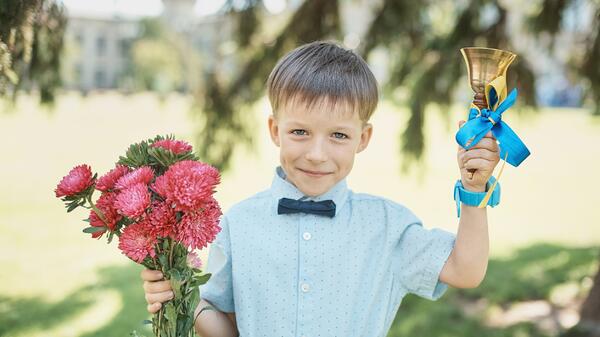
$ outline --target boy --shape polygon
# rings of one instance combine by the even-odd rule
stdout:
[[[201,289],[202,300],[197,310],[196,331],[203,337],[232,336],[342,336],[347,337],[386,336],[403,298],[408,292],[436,301],[448,287],[469,288],[478,286],[484,277],[488,259],[487,209],[463,205],[457,235],[436,229],[426,231],[416,216],[400,204],[375,196],[354,193],[346,187],[345,177],[351,172],[355,154],[366,149],[373,132],[369,119],[377,104],[378,96],[377,84],[366,63],[355,53],[328,42],[314,42],[295,49],[280,60],[268,78],[268,92],[273,111],[268,120],[271,139],[280,150],[281,166],[277,168],[271,187],[233,206],[221,219],[221,230],[210,250],[207,269],[213,276]],[[490,133],[468,152],[459,147],[457,158],[463,189],[481,195],[499,159],[498,146]],[[169,284],[158,271],[144,270],[142,274],[149,312],[156,312],[164,301],[172,297]]]

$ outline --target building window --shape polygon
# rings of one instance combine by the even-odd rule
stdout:
[[[131,45],[131,43],[130,41],[126,39],[123,39],[119,41],[119,50],[121,57],[126,58],[128,58]]]
[[[106,83],[106,76],[103,70],[97,70],[95,73],[94,79],[95,81],[95,85],[97,88],[101,88],[105,87]]]
[[[102,37],[98,37],[96,41],[96,45],[97,55],[105,55],[106,51],[106,40],[105,38],[101,36]]]

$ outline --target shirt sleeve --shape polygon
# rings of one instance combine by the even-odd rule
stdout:
[[[224,216],[220,223],[221,230],[217,235],[210,247],[208,260],[206,268],[206,272],[212,274],[206,284],[200,286],[200,297],[214,305],[220,312],[234,312],[235,310],[233,297],[232,266],[230,239],[228,222]]]
[[[455,234],[439,229],[425,229],[419,219],[408,209],[404,209],[400,217],[403,223],[397,228],[401,229],[396,236],[393,251],[393,268],[395,275],[403,288],[408,292],[430,300],[436,300],[442,296],[449,286],[439,280],[439,276],[454,247]]]

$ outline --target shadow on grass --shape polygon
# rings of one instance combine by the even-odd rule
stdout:
[[[450,289],[440,300],[433,302],[411,295],[405,297],[387,337],[413,336],[418,337],[460,337],[471,336],[504,337],[512,336],[527,337],[540,337],[548,335],[531,322],[523,322],[502,328],[487,327],[480,316],[467,316],[461,308],[460,302],[464,303],[465,299],[474,301],[483,298],[489,303],[505,307],[512,303],[547,298],[554,287],[565,282],[581,282],[583,278],[593,276],[598,267],[599,251],[597,247],[575,248],[549,244],[535,244],[518,250],[508,258],[490,260],[485,281],[476,289]]]
[[[139,274],[141,267],[131,264],[126,266],[116,266],[106,267],[99,270],[100,281],[95,284],[81,288],[65,297],[63,301],[53,303],[41,298],[18,298],[0,297],[0,336],[10,336],[35,331],[42,331],[66,324],[78,314],[91,308],[94,304],[95,299],[107,290],[116,291],[121,298],[123,304],[119,311],[110,322],[93,332],[77,336],[84,337],[116,337],[129,336],[131,331],[135,330],[150,337],[152,332],[141,324],[148,316]]]
[[[416,337],[464,337],[469,336],[506,337],[510,336],[529,337],[547,336],[532,323],[520,323],[504,328],[492,328],[485,325],[480,317],[467,315],[462,311],[459,302],[484,298],[490,303],[504,306],[513,302],[547,298],[554,286],[567,282],[580,282],[585,276],[593,276],[596,271],[598,260],[598,248],[574,248],[549,244],[536,244],[516,251],[511,257],[491,260],[485,280],[479,288],[466,290],[451,289],[436,303],[410,295],[405,298],[387,337],[411,336]],[[42,298],[22,298],[0,297],[0,336],[10,336],[32,331],[41,331],[67,324],[78,314],[91,308],[96,298],[106,291],[116,292],[122,299],[123,304],[112,320],[98,329],[80,337],[118,337],[127,336],[134,330],[151,337],[150,330],[140,322],[148,317],[139,274],[141,267],[133,264],[123,266],[111,266],[99,270],[100,281],[96,284],[81,288],[69,295],[61,302],[49,302]]]

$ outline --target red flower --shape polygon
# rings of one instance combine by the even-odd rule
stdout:
[[[92,185],[94,181],[90,166],[83,164],[75,167],[69,172],[67,176],[63,177],[55,190],[56,197],[70,196],[75,195],[85,190]]]
[[[175,239],[180,242],[186,247],[192,249],[202,249],[203,247],[207,247],[208,243],[212,242],[221,229],[218,225],[219,223],[219,218],[222,214],[219,205],[213,198],[204,205],[204,209],[201,211],[184,214],[176,229],[175,235]]]
[[[194,212],[202,208],[204,204],[210,200],[214,191],[215,186],[219,183],[220,179],[218,170],[207,164],[190,160],[185,160],[173,164],[163,175],[158,177],[151,188],[163,197],[170,203],[175,205],[175,210],[180,211]]]
[[[96,185],[96,189],[101,191],[106,192],[114,188],[116,182],[123,176],[129,172],[128,167],[121,165],[117,165],[116,167],[98,179]]]
[[[150,183],[154,177],[154,173],[152,169],[148,166],[144,166],[126,174],[117,180],[115,187],[120,190],[123,190],[133,186],[139,183],[142,183],[146,185]]]
[[[147,187],[144,183],[139,183],[120,192],[117,196],[114,204],[119,213],[131,218],[137,218],[143,214],[150,203],[150,194]]]
[[[102,221],[95,211],[91,209],[89,218],[91,227],[106,227],[113,232],[116,228],[116,223],[122,219],[122,215],[118,213],[114,206],[116,199],[116,193],[107,192],[102,194],[96,202],[96,206],[102,213],[106,222]],[[96,238],[101,236],[106,231],[100,231],[92,233],[92,238]]]
[[[166,139],[164,140],[160,140],[155,142],[150,146],[153,147],[157,147],[165,149],[170,151],[176,154],[179,154],[188,152],[192,151],[192,146],[190,145],[186,142],[177,140]]]
[[[141,263],[148,256],[155,257],[156,253],[154,247],[157,241],[155,237],[150,236],[143,223],[135,223],[126,227],[119,238],[119,243],[118,248],[127,256],[134,261]]]
[[[173,234],[175,227],[177,221],[174,209],[164,202],[156,201],[153,202],[151,207],[152,211],[145,219],[146,227],[150,234],[154,237],[167,237]]]

